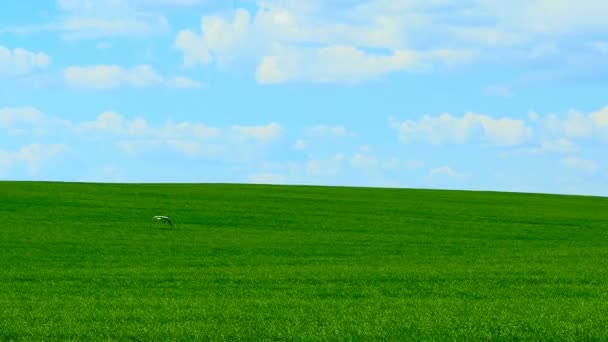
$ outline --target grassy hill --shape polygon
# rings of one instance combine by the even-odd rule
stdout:
[[[144,340],[265,340],[367,340],[372,339],[409,340],[483,339],[608,340],[608,198],[505,193],[283,186],[225,185],[119,185],[3,182],[0,187],[0,340],[120,340],[132,338]],[[149,226],[153,215],[170,215],[178,229],[171,231]]]

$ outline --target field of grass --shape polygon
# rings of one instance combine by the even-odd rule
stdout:
[[[315,187],[235,185],[120,185],[2,182],[0,192],[0,340],[341,340],[608,340],[608,198],[505,193]],[[149,226],[153,215],[170,215],[179,229],[172,231]]]

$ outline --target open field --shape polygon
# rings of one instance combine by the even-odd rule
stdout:
[[[0,340],[120,340],[134,338],[144,340],[283,340],[359,340],[378,339],[401,340],[516,340],[608,340],[608,198],[448,191],[238,185],[114,185],[0,182]],[[173,218],[178,229],[173,231],[150,228],[150,217],[165,214]]]

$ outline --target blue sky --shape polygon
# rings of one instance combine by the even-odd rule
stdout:
[[[438,0],[242,1],[174,0],[43,0],[34,2],[9,2],[0,11],[0,179],[120,182],[221,182],[437,188],[608,195],[608,2],[601,0]]]

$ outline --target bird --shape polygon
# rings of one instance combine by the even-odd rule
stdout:
[[[157,221],[160,221],[168,223],[171,228],[173,228],[173,226],[172,222],[170,218],[166,216],[154,216],[153,219]]]

